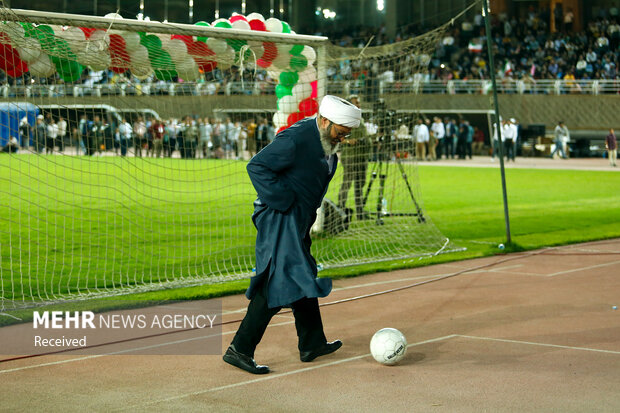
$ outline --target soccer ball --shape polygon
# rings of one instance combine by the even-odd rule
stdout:
[[[376,332],[372,338],[370,344],[370,350],[373,357],[376,361],[385,365],[391,365],[395,364],[403,358],[406,353],[407,345],[406,337],[398,330],[393,328],[383,328]]]

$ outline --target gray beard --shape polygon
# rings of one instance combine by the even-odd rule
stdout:
[[[328,156],[335,154],[338,150],[339,144],[335,145],[332,145],[330,137],[329,138],[327,129],[323,130],[319,129],[321,145],[327,157]]]

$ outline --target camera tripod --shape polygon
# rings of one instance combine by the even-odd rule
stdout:
[[[376,222],[377,225],[383,225],[383,217],[396,216],[416,216],[419,223],[425,223],[426,221],[422,211],[416,200],[405,170],[399,157],[395,151],[391,150],[383,153],[377,150],[377,160],[374,164],[371,174],[371,177],[365,192],[362,202],[362,206],[365,207],[374,182],[379,178],[379,191],[377,199],[376,211],[375,213],[377,217]],[[399,169],[401,176],[407,187],[410,196],[415,208],[416,212],[406,213],[400,213],[386,212],[382,211],[385,185],[385,182],[388,175],[390,165],[388,161],[383,162],[386,155],[394,155],[395,162]]]

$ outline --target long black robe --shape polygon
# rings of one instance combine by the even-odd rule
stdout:
[[[317,278],[316,262],[311,253],[310,229],[316,218],[316,211],[319,207],[336,169],[337,158],[334,154],[328,160],[322,147],[316,119],[309,118],[300,121],[277,135],[274,141],[252,158],[246,168],[259,198],[254,203],[255,210],[252,219],[258,231],[256,241],[256,272],[245,295],[251,300],[264,277],[268,277],[268,304],[270,308],[288,305],[304,297],[326,297],[332,289],[332,283],[330,278]]]

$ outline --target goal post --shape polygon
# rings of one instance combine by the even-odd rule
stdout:
[[[250,219],[255,192],[244,168],[248,160],[280,131],[305,117],[316,115],[320,98],[328,92],[346,97],[331,71],[346,61],[361,66],[366,58],[383,68],[397,69],[413,57],[418,60],[411,70],[420,71],[431,41],[352,51],[330,45],[326,37],[296,35],[287,23],[253,14],[191,25],[129,20],[119,16],[97,17],[0,8],[0,69],[5,75],[0,88],[0,140],[7,153],[0,156],[0,297],[0,311],[55,302],[228,281],[253,275],[255,230]],[[363,194],[368,200],[359,217],[348,214],[359,202],[359,187],[341,196],[347,166],[340,167],[326,197],[312,248],[318,263],[324,268],[430,255],[455,249],[425,214],[412,149],[397,137],[398,119],[378,118],[373,102],[383,96],[390,102],[395,99],[415,111],[415,95],[377,87],[380,73],[371,68],[365,75],[366,83],[354,82],[349,91],[360,95],[370,144],[360,160],[365,164]],[[380,140],[388,150],[376,151]]]

